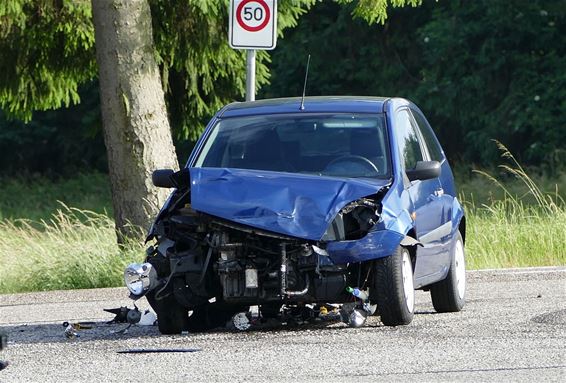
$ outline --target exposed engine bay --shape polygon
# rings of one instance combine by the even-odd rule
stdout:
[[[282,305],[299,305],[307,303],[338,303],[353,302],[352,293],[347,291],[348,286],[367,288],[371,269],[367,262],[344,264],[334,264],[325,249],[327,241],[347,241],[362,238],[380,219],[380,194],[351,202],[340,211],[329,226],[321,241],[307,240],[253,228],[196,211],[191,208],[189,175],[186,169],[169,175],[177,187],[152,227],[147,240],[155,243],[147,249],[146,264],[132,265],[125,272],[126,282],[134,299],[146,295],[158,315],[161,332],[177,332],[180,324],[160,324],[164,321],[176,321],[175,317],[160,312],[160,302],[167,302],[168,306],[179,305],[180,315],[188,310],[199,310],[222,306],[223,319],[247,306],[258,305],[265,316],[275,316]],[[200,320],[213,314],[207,312]],[[188,327],[183,318],[182,327]],[[207,326],[201,323],[202,329],[213,325]]]

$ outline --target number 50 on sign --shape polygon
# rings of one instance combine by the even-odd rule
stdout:
[[[232,48],[239,49],[263,49],[267,50],[275,48],[276,44],[277,30],[276,25],[277,15],[277,0],[231,0],[230,5],[229,30],[229,43]]]

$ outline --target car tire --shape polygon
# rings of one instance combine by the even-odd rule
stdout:
[[[173,294],[170,294],[160,299],[155,299],[155,292],[149,292],[146,297],[150,305],[154,310],[157,316],[158,330],[159,328],[160,333],[165,335],[178,334],[189,329],[189,323],[188,310],[183,306],[178,303]]]
[[[450,268],[445,279],[431,286],[430,291],[433,305],[436,311],[440,313],[447,312],[457,312],[461,310],[465,303],[466,274],[465,261],[464,245],[462,237],[459,231],[458,231],[451,247],[450,256]]]
[[[393,254],[387,257],[381,258],[374,261],[373,278],[373,288],[370,297],[373,303],[377,303],[377,309],[380,315],[382,323],[387,326],[407,325],[412,321],[414,314],[414,295],[413,272],[412,262],[410,254],[407,248],[399,246]]]

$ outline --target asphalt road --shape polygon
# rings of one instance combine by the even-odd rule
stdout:
[[[433,310],[428,293],[418,292],[415,318],[411,325],[393,328],[382,326],[377,318],[371,318],[364,327],[356,329],[337,323],[330,326],[304,325],[296,329],[276,327],[269,330],[236,333],[220,330],[208,333],[161,337],[155,327],[133,327],[124,335],[114,333],[125,325],[105,325],[112,316],[101,309],[131,305],[124,289],[106,289],[9,295],[0,295],[0,327],[9,334],[9,345],[0,355],[0,359],[9,360],[12,364],[0,372],[0,382],[77,382],[176,381],[254,382],[275,381],[301,382],[450,381],[495,381],[499,382],[566,381],[566,267],[554,268],[468,272],[468,299],[464,310],[460,313],[438,314]],[[69,340],[64,337],[62,321],[96,321],[94,329],[81,331],[79,338]],[[134,348],[139,349],[187,348],[201,350],[193,353],[121,354],[117,352]]]

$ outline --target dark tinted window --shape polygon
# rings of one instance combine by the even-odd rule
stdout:
[[[228,118],[221,120],[214,126],[195,163],[195,167],[219,167],[279,171],[334,176],[359,177],[387,177],[390,173],[387,139],[383,115],[358,114],[344,113],[340,114],[287,114],[252,116]]]
[[[430,126],[422,115],[416,111],[411,111],[417,123],[420,130],[422,136],[424,140],[430,156],[430,160],[441,161],[443,160],[442,150]]]
[[[395,134],[396,134],[400,152],[405,169],[413,169],[416,165],[417,161],[422,161],[423,157],[418,138],[414,125],[412,123],[408,110],[401,110],[397,112]]]

